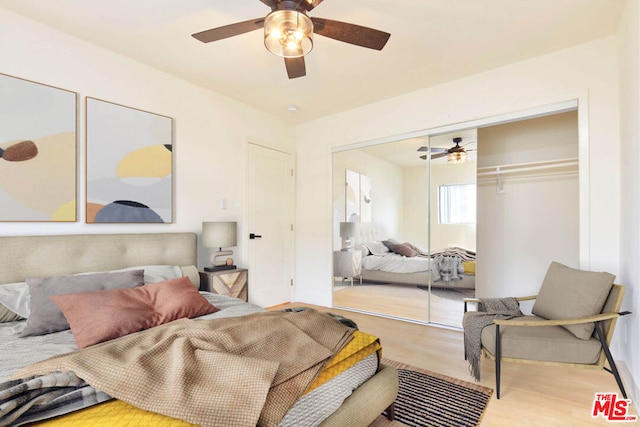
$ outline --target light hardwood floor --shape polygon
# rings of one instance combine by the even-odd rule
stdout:
[[[434,288],[431,294],[424,290],[412,285],[388,284],[363,283],[363,285],[345,286],[334,286],[333,306],[377,313],[407,319],[434,323],[461,328],[463,312],[463,298],[476,296],[472,289],[444,289]]]
[[[497,400],[494,392],[481,424],[482,427],[504,426],[533,427],[575,427],[612,425],[601,417],[595,419],[591,417],[594,394],[598,392],[619,392],[613,376],[605,371],[508,363],[502,365],[501,398]],[[461,379],[474,382],[469,373],[468,365],[463,356],[463,334],[459,331],[395,320],[343,310],[315,307],[319,310],[336,313],[354,320],[361,330],[379,337],[382,344],[384,357]],[[493,361],[483,358],[481,365],[481,384],[495,389]],[[278,308],[310,305],[293,303]],[[634,403],[631,413],[638,414]],[[615,423],[615,425],[639,425],[626,423]]]

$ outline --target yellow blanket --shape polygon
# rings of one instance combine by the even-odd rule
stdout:
[[[464,274],[471,275],[475,275],[476,273],[476,261],[463,261],[462,263],[464,271]]]
[[[54,419],[36,424],[45,427],[51,426],[60,427],[84,427],[89,425],[93,427],[108,427],[125,426],[148,427],[178,427],[197,426],[187,422],[156,413],[144,410],[119,400],[113,400]],[[381,346],[377,337],[358,331],[354,331],[352,340],[328,362],[324,369],[316,379],[306,391],[307,393],[338,375],[375,352],[381,357]]]

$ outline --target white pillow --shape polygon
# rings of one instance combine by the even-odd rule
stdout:
[[[195,287],[199,288],[199,279],[196,284],[194,281],[197,277],[197,268],[193,266],[184,267],[167,265],[152,265],[148,266],[139,266],[126,268],[118,270],[106,271],[109,272],[117,272],[144,269],[144,284],[155,283],[181,277],[188,275]],[[24,318],[28,318],[31,310],[29,287],[26,282],[20,282],[18,283],[0,285],[0,303],[8,309]],[[80,273],[77,275],[90,274],[94,274],[99,272],[91,272],[87,273]],[[196,276],[193,275],[193,268],[196,272]]]
[[[27,318],[30,312],[30,295],[28,286],[26,282],[20,282],[4,285],[0,285],[0,303],[13,312],[25,318]]]
[[[389,248],[380,241],[374,241],[370,242],[367,242],[362,245],[366,246],[373,255],[383,256],[388,253],[389,253]]]
[[[187,276],[196,289],[199,289],[200,285],[200,277],[199,272],[196,266],[192,265],[188,266],[184,266],[180,267],[182,271],[182,273],[181,277]]]

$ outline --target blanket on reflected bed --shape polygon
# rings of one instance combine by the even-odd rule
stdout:
[[[51,421],[59,425],[71,425],[78,416],[86,426],[88,416],[92,417],[92,425],[113,425],[114,417],[121,419],[133,416],[137,425],[231,425],[236,426],[277,425],[291,408],[289,416],[296,416],[293,405],[302,394],[331,386],[329,379],[339,376],[348,368],[357,365],[370,371],[340,399],[345,397],[377,369],[380,345],[375,337],[354,330],[315,310],[307,310],[297,313],[270,312],[229,319],[203,320],[180,320],[155,328],[32,365],[16,374],[22,380],[5,383],[0,391],[0,423],[27,422],[97,404],[114,397],[118,399]],[[171,357],[150,357],[152,353]]]

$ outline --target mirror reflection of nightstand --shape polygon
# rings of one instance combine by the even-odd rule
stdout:
[[[334,286],[336,278],[346,279],[350,279],[352,287],[354,278],[358,277],[360,279],[360,283],[362,286],[361,266],[362,254],[361,250],[354,250],[350,251],[333,251],[333,274]]]

